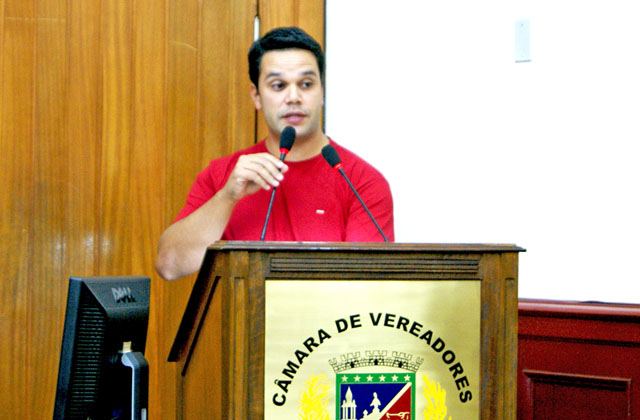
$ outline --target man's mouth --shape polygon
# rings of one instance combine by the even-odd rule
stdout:
[[[306,116],[306,114],[302,112],[298,111],[292,111],[284,114],[283,119],[289,123],[292,124],[297,124],[301,122]]]

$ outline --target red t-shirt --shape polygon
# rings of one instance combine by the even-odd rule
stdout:
[[[383,241],[382,237],[341,174],[331,166],[319,155],[308,160],[296,162],[286,162],[289,168],[276,191],[271,214],[265,237],[266,241],[287,241],[372,242]],[[382,229],[390,241],[394,241],[393,208],[392,196],[388,183],[381,173],[361,158],[330,140],[343,161],[343,169]],[[176,221],[189,215],[212,197],[226,183],[240,155],[267,152],[264,140],[256,145],[228,156],[213,160],[197,177],[188,195],[186,204],[177,216]],[[259,240],[261,235],[272,191],[261,190],[254,194],[246,196],[236,204],[222,237],[223,240]]]

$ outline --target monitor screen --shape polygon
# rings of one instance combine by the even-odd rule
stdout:
[[[89,419],[97,420],[106,419],[134,420],[146,418],[146,401],[148,393],[148,366],[144,357],[149,311],[150,279],[146,277],[74,277],[70,277],[54,412],[54,420]]]

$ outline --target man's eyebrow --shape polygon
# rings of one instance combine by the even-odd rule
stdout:
[[[282,73],[278,72],[270,72],[265,76],[265,80],[266,79],[273,77],[281,77]]]
[[[268,79],[274,77],[278,78],[282,77],[282,73],[280,72],[273,71],[266,74],[265,79]],[[300,75],[305,76],[313,76],[318,77],[317,71],[313,70],[307,70],[300,73]]]

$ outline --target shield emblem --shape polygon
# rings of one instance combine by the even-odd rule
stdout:
[[[411,420],[415,411],[415,373],[401,372],[393,372],[391,373],[372,373],[340,374],[336,375],[336,395],[340,398],[336,398],[336,420]]]

